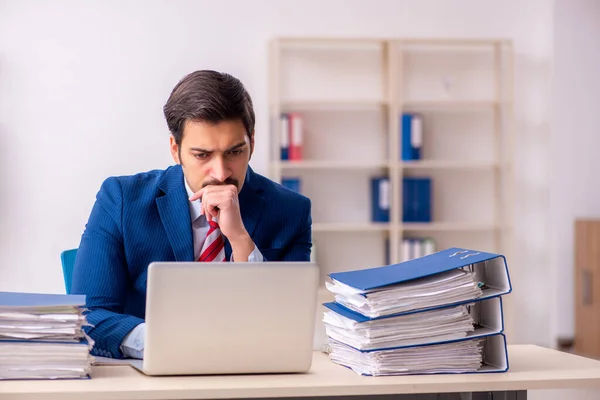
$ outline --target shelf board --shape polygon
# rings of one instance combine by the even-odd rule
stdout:
[[[462,222],[435,222],[431,223],[405,223],[398,225],[401,231],[410,232],[410,231],[429,232],[475,232],[494,231],[502,229],[499,225]],[[381,232],[386,231],[392,228],[392,224],[388,223],[313,223],[312,228],[313,232]]]
[[[430,223],[404,223],[400,225],[402,231],[443,232],[468,232],[489,231],[493,231],[501,229],[499,225],[490,224],[466,223],[460,222],[434,222]]]
[[[390,227],[390,223],[313,223],[312,228],[313,232],[380,232],[388,230]]]
[[[471,170],[494,169],[499,167],[499,164],[487,162],[467,161],[443,160],[419,160],[415,161],[402,161],[399,166],[403,169],[456,169]]]
[[[283,111],[310,110],[341,110],[364,109],[376,109],[382,107],[387,106],[388,102],[380,100],[338,100],[333,99],[329,100],[313,100],[291,101],[282,101],[279,108]]]
[[[382,45],[386,42],[386,38],[373,38],[351,37],[315,37],[279,37],[276,41],[285,49],[305,48],[308,49],[318,49],[322,48],[330,50],[332,47],[337,50],[359,50],[364,49],[371,50],[380,49]]]
[[[490,39],[464,38],[449,38],[442,37],[438,38],[412,38],[400,39],[403,46],[416,44],[417,45],[427,45],[440,46],[443,50],[454,49],[450,46],[476,46],[487,45],[508,44],[512,43],[511,39],[505,38]]]
[[[348,170],[368,170],[382,168],[388,168],[389,164],[386,162],[361,162],[339,161],[327,161],[303,160],[301,161],[280,161],[275,165],[276,169],[278,163],[280,170],[307,170],[311,169]]]
[[[404,110],[434,109],[449,110],[459,110],[482,109],[490,109],[503,103],[498,102],[494,100],[475,100],[471,101],[459,100],[454,101],[450,100],[443,100],[437,101],[410,101],[406,102],[401,105]]]

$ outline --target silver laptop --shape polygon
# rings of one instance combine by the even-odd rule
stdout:
[[[182,375],[272,373],[300,373],[310,370],[312,360],[319,273],[317,265],[311,262],[217,263],[180,262],[154,262],[149,265],[147,286],[146,327],[144,359],[132,364],[147,375]]]

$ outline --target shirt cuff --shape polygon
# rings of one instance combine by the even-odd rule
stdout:
[[[249,254],[247,262],[261,262],[265,261],[263,256],[260,252],[255,243],[254,250]],[[232,253],[230,262],[235,262],[234,258]]]
[[[264,259],[262,254],[261,253],[258,249],[256,245],[255,246],[253,252],[250,254],[248,258],[248,262],[263,262]]]
[[[127,357],[139,359],[143,359],[143,352],[145,344],[145,323],[141,323],[134,328],[124,339],[121,345],[120,349],[123,354]]]

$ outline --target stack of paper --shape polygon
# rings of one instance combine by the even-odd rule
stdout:
[[[325,284],[335,297],[335,302],[324,304],[328,309],[324,314],[323,320],[329,340],[329,353],[332,361],[348,367],[363,375],[394,375],[424,373],[459,373],[507,370],[508,364],[504,335],[501,295],[512,291],[504,256],[453,248],[395,265],[331,274],[332,283]]]
[[[94,358],[89,353],[93,345],[92,340],[84,333],[83,328],[87,323],[84,314],[85,296],[73,295],[53,295],[26,293],[0,292],[0,379],[44,379],[77,378],[89,377],[91,364]]]
[[[336,302],[362,314],[371,317],[385,316],[418,309],[424,309],[450,303],[472,300],[481,296],[480,282],[476,281],[474,272],[469,272],[462,270],[452,270],[430,276],[381,288],[377,288],[369,290],[363,290],[351,287],[334,279],[332,284],[326,281],[326,286],[335,296]]]
[[[331,341],[330,345],[332,349],[331,358],[334,362],[345,365],[351,365],[353,370],[362,375],[371,375],[375,376],[426,373],[458,373],[475,372],[481,367],[482,359],[482,348],[484,339],[479,338],[466,341],[462,341],[419,347],[411,347],[392,350],[382,350],[370,352],[361,352],[335,341]]]
[[[326,311],[323,319],[328,336],[335,340],[349,345],[359,350],[367,350],[406,346],[464,338],[470,332],[474,331],[474,323],[467,306],[461,305],[459,306],[420,313],[407,314],[383,319],[358,321],[335,311]]]

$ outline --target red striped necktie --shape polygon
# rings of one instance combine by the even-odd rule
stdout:
[[[220,231],[218,223],[214,221],[209,221],[209,228],[198,262],[221,262],[225,261],[224,238]]]

